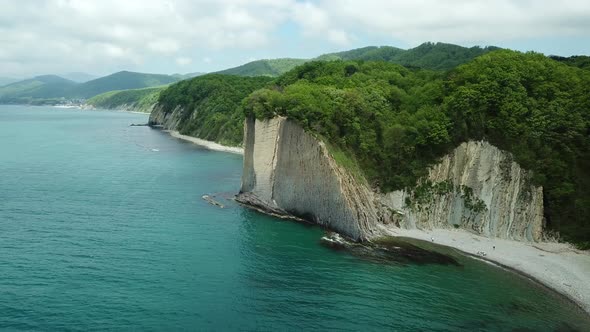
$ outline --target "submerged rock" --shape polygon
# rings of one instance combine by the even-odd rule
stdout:
[[[453,257],[434,251],[425,249],[397,238],[381,238],[375,241],[359,243],[345,238],[337,233],[330,232],[321,238],[321,244],[336,250],[343,250],[348,252],[355,256],[374,262],[380,263],[409,264],[435,264],[461,266]]]
[[[215,200],[212,196],[208,195],[203,195],[202,198],[204,200],[210,204],[214,206],[216,206],[220,208],[224,208],[224,205]]]

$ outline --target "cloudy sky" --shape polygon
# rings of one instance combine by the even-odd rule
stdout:
[[[590,0],[564,0],[556,1],[534,0],[377,0],[0,0],[0,77],[23,77],[51,73],[84,72],[101,75],[123,70],[164,73],[210,72],[242,64],[255,59],[285,57],[313,57],[324,53],[372,45],[388,45],[406,48],[414,47],[426,41],[442,41],[466,46],[489,45],[568,56],[575,54],[590,55]]]

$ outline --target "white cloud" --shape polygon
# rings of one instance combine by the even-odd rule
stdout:
[[[590,32],[590,1],[584,0],[543,1],[539,0],[449,0],[445,1],[435,0],[417,0],[413,1],[395,0],[323,0],[314,5],[308,3],[299,6],[299,11],[295,16],[297,21],[306,28],[308,34],[318,36],[321,32],[330,39],[341,41],[345,38],[331,38],[330,31],[360,32],[370,35],[381,34],[413,44],[430,41],[465,42],[484,41],[495,42],[513,39],[568,35],[577,35],[588,36]]]
[[[192,59],[188,57],[177,57],[175,61],[178,65],[182,66],[186,66],[192,63]]]
[[[329,48],[364,44],[362,38],[400,41],[412,45],[427,41],[493,44],[500,41],[533,38],[580,36],[590,38],[590,0],[563,0],[558,2],[546,0],[413,0],[216,0],[17,0],[0,0],[0,75],[7,76],[74,71],[91,71],[106,72],[110,70],[157,63],[175,63],[182,67],[182,58],[202,58],[202,54],[235,54],[234,58],[249,57],[287,47],[291,42],[288,36],[300,37],[302,43],[319,43]],[[276,34],[282,27],[291,24],[297,31],[284,34]]]
[[[327,37],[330,42],[341,45],[346,45],[350,44],[351,40],[351,39],[348,33],[342,30],[330,29],[327,33]]]
[[[41,73],[89,70],[107,71],[115,67],[122,67],[159,61],[164,62],[167,57],[179,58],[196,50],[253,49],[268,46],[274,29],[288,18],[289,8],[295,0],[276,1],[264,0],[124,0],[104,0],[98,1],[76,0],[0,0],[0,44],[2,48],[0,55],[0,75],[31,75]]]
[[[178,42],[174,40],[168,39],[169,40],[163,39],[157,39],[159,40],[150,41],[147,45],[149,50],[154,51],[152,52],[159,53],[165,55],[172,55],[176,53],[180,50],[180,46]]]

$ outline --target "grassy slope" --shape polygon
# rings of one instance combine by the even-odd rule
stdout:
[[[110,91],[93,97],[87,101],[87,104],[91,105],[97,108],[112,109],[119,109],[121,108],[130,109],[137,111],[150,113],[153,105],[157,103],[160,93],[168,86],[160,86],[160,87],[114,91]]]
[[[138,89],[142,88],[159,86],[169,84],[178,81],[178,78],[167,75],[138,73],[125,71],[123,71],[111,75],[90,81],[79,85],[70,91],[69,96],[79,98],[90,98],[105,92],[117,90]]]

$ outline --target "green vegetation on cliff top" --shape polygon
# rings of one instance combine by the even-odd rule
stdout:
[[[180,133],[209,140],[216,141],[223,144],[235,146],[241,144],[243,137],[243,124],[245,117],[240,107],[241,101],[252,92],[267,85],[273,79],[266,77],[244,77],[215,74],[210,74],[179,82],[160,93],[158,105],[163,113],[172,113],[178,106],[182,109],[180,125],[177,129]]]
[[[274,79],[263,77],[254,78],[223,75],[207,75],[175,84],[161,93],[159,103],[170,113],[179,105],[184,110],[179,128],[182,133],[231,145],[242,142],[242,123],[244,115],[268,118],[278,115],[287,116],[326,141],[348,165],[358,165],[371,185],[385,191],[416,186],[417,182],[437,160],[463,142],[470,140],[485,140],[512,153],[515,160],[526,169],[534,171],[530,182],[544,187],[545,215],[549,228],[560,232],[565,239],[586,247],[590,244],[590,72],[575,67],[584,67],[582,59],[556,61],[540,54],[476,48],[467,49],[445,44],[424,44],[414,50],[416,55],[415,62],[424,67],[445,68],[456,63],[465,63],[449,70],[429,70],[410,65],[403,66],[391,63],[391,59],[408,53],[394,48],[368,48],[331,55],[329,61],[308,62]],[[368,61],[343,61],[335,58],[362,57]]]
[[[462,142],[469,140],[486,140],[502,149],[512,152],[516,161],[525,168],[533,171],[532,183],[544,186],[546,219],[550,228],[559,231],[565,239],[587,245],[590,238],[590,111],[590,73],[555,61],[539,54],[508,51],[494,51],[447,72],[439,72],[410,69],[390,63],[345,61],[331,62],[310,62],[280,77],[273,87],[256,91],[244,101],[243,107],[247,114],[262,118],[284,115],[298,122],[306,129],[316,133],[357,160],[369,182],[384,191],[415,186],[418,178],[425,175],[429,166]]]

